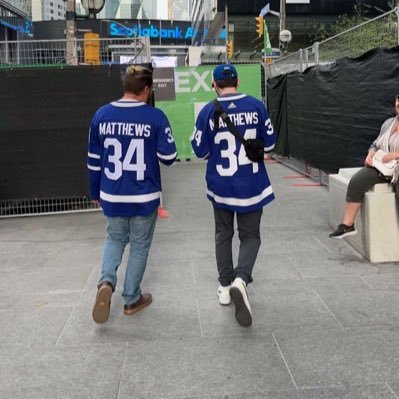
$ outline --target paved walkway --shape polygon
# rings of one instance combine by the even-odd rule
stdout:
[[[103,216],[98,212],[0,220],[0,398],[9,399],[100,399],[223,398],[240,399],[399,398],[399,264],[372,265],[358,255],[346,242],[328,239],[328,192],[325,187],[295,186],[308,180],[285,178],[296,173],[277,163],[267,164],[278,200],[265,208],[262,226],[262,246],[254,272],[254,281],[249,290],[255,320],[251,328],[240,327],[235,321],[233,307],[221,307],[216,299],[217,278],[214,254],[212,209],[204,194],[204,163],[191,162],[163,169],[165,207],[170,213],[169,219],[159,219],[143,287],[153,294],[154,304],[134,316],[123,316],[120,286],[113,298],[109,322],[100,327],[90,319],[104,238]]]

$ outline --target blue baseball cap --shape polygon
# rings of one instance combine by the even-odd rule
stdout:
[[[231,64],[221,64],[216,67],[213,72],[213,80],[216,81],[224,79],[233,78],[238,78],[238,75],[235,67]]]

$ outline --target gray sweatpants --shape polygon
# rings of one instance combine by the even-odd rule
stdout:
[[[252,272],[261,242],[260,235],[260,223],[263,211],[263,208],[250,213],[242,213],[234,212],[221,208],[217,208],[214,204],[215,234],[215,245],[217,266],[221,285],[227,286],[234,281],[235,277],[241,277],[248,285],[252,280]],[[232,241],[234,234],[234,217],[236,213],[237,219],[238,234],[240,242],[238,261],[235,269],[233,265],[232,246]]]

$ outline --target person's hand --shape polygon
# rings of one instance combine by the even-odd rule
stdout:
[[[100,204],[100,201],[98,200],[92,200],[92,204],[93,204],[97,206],[101,205]]]
[[[382,159],[383,163],[386,163],[392,161],[390,160],[394,160],[397,159],[398,155],[398,153],[394,153],[390,152],[392,153],[387,153]]]
[[[374,150],[371,150],[368,154],[365,160],[365,165],[367,166],[371,166],[369,167],[373,166],[372,157],[374,156],[375,152]]]

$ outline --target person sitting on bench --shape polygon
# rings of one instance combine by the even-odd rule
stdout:
[[[372,164],[372,159],[377,150],[383,150],[386,154],[382,160],[385,163],[399,158],[399,94],[395,98],[395,106],[396,116],[388,119],[383,123],[379,135],[369,148],[368,154],[365,160],[365,166],[352,176],[347,189],[343,221],[334,232],[329,235],[330,238],[342,239],[347,236],[357,234],[354,224],[355,218],[362,204],[366,192],[376,184],[391,182],[391,177],[383,176]],[[394,184],[396,201],[399,205],[399,185],[397,180]]]

